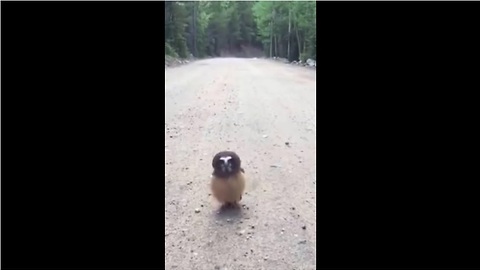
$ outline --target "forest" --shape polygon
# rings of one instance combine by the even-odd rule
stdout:
[[[165,55],[182,58],[193,57],[197,58],[230,56],[241,57],[276,57],[285,58],[291,61],[304,61],[309,58],[316,60],[316,1],[293,1],[289,2],[281,1],[276,2],[258,1],[197,1],[193,2],[175,1],[165,2]]]

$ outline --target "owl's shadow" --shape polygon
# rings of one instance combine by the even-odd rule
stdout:
[[[216,215],[216,217],[220,219],[240,219],[242,216],[242,208],[241,206],[223,205],[217,210]]]

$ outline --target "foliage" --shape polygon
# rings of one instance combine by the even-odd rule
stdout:
[[[252,2],[246,1],[199,1],[195,2],[165,2],[165,54],[172,55],[177,54],[181,57],[187,57],[191,52],[195,57],[218,56],[240,53],[245,47],[262,48],[267,56],[287,57],[291,60],[298,60],[302,58],[311,58],[316,59],[316,2],[312,1],[273,2],[261,1]]]
[[[165,55],[171,56],[174,57],[178,57],[178,55],[172,47],[168,42],[165,42]]]

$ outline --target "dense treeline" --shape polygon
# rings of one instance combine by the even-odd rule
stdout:
[[[215,1],[209,2],[203,1],[195,2],[165,2],[165,54],[177,57],[186,58],[191,54],[196,57],[233,55],[238,56],[248,56],[248,52],[255,51],[255,47],[262,50],[265,56],[287,58],[292,61],[297,60],[316,59],[316,2],[312,1],[308,2],[295,1],[289,2],[280,2]]]

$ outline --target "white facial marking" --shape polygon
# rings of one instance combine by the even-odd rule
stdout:
[[[226,165],[228,162],[228,160],[232,159],[232,157],[231,156],[227,156],[225,157],[220,157],[220,160],[223,160]]]

